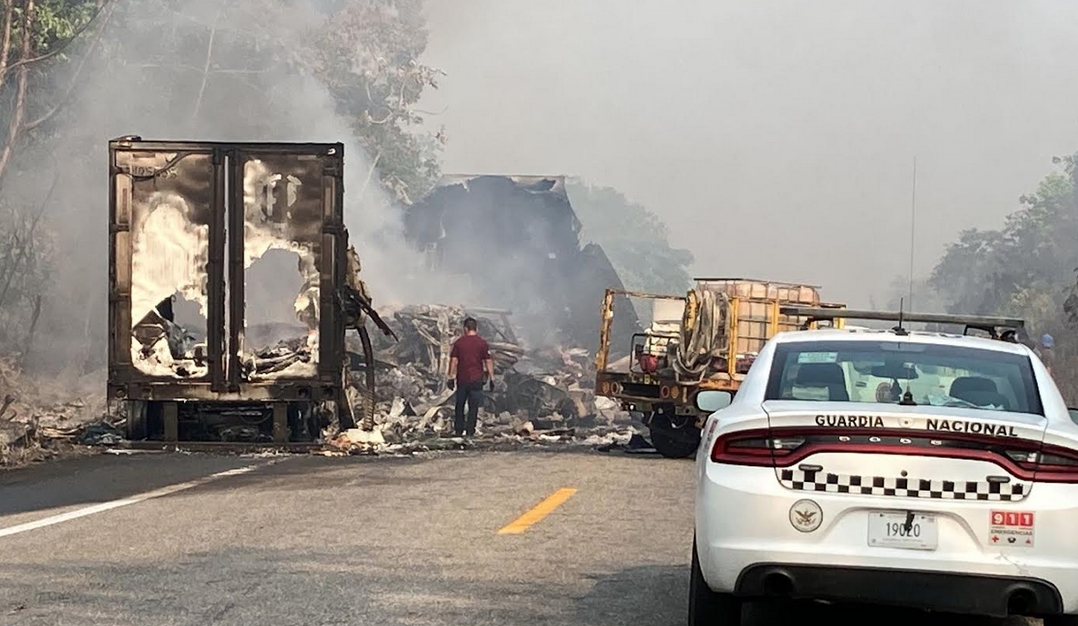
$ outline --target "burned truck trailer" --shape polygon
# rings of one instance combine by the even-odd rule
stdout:
[[[109,142],[109,401],[126,407],[128,439],[277,442],[313,440],[348,412],[345,408],[345,317],[339,298],[346,285],[348,235],[343,222],[343,145],[335,144],[230,143],[144,140],[131,136]]]

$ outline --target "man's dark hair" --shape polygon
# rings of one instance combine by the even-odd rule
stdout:
[[[468,331],[477,331],[478,323],[473,317],[469,317],[464,320],[463,327]]]

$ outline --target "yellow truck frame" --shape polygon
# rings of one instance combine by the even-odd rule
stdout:
[[[725,323],[728,345],[725,351],[725,371],[712,371],[711,375],[699,381],[686,382],[673,375],[659,375],[633,370],[633,350],[637,337],[672,339],[674,334],[639,333],[634,336],[628,359],[629,367],[624,371],[611,370],[611,331],[613,327],[615,300],[621,297],[648,300],[664,300],[688,302],[688,297],[612,289],[607,288],[602,305],[599,346],[596,357],[596,395],[617,400],[626,411],[643,414],[643,420],[650,430],[653,446],[666,457],[687,457],[695,452],[706,415],[695,407],[695,397],[700,391],[723,390],[736,393],[748,369],[742,365],[756,354],[767,340],[779,332],[804,328],[816,328],[817,322],[812,319],[784,314],[781,310],[791,304],[790,300],[777,297],[753,297],[731,296]],[[743,316],[741,312],[747,308],[766,311],[764,316]],[[846,305],[819,303],[818,307],[824,309],[844,309]],[[838,318],[830,320],[834,327],[843,327],[844,319]],[[740,279],[713,279],[734,282]],[[795,285],[769,282],[790,287]],[[745,302],[755,306],[744,307]]]

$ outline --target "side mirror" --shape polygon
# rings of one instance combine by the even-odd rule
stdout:
[[[701,391],[695,397],[695,404],[698,410],[708,413],[711,413],[725,408],[731,404],[734,395],[728,391],[712,391]]]

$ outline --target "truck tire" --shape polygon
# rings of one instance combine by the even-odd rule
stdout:
[[[688,619],[688,626],[741,626],[742,601],[731,594],[717,593],[710,588],[703,577],[697,553],[696,544],[694,539],[693,546],[689,596]]]
[[[699,446],[700,438],[700,432],[692,425],[687,426],[683,429],[674,429],[668,418],[662,415],[654,415],[649,425],[649,432],[653,446],[663,457],[676,459],[687,458],[694,456]]]
[[[125,438],[129,441],[139,441],[147,439],[148,435],[148,415],[150,407],[148,402],[139,400],[128,401],[125,425]]]

